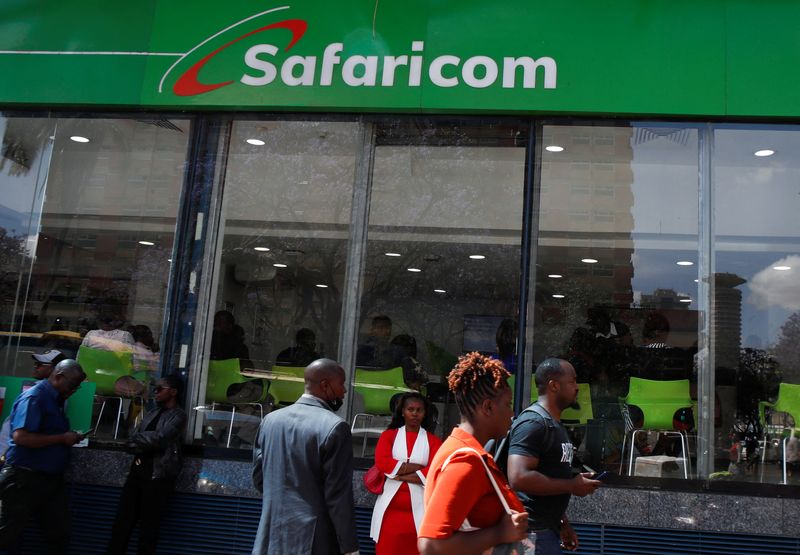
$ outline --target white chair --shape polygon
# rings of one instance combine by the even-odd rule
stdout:
[[[351,433],[353,437],[359,436],[363,436],[361,457],[365,456],[367,441],[369,437],[377,438],[386,430],[391,421],[391,416],[383,416],[364,413],[359,413],[354,416],[351,428]]]

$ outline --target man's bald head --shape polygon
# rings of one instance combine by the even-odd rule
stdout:
[[[318,382],[324,379],[331,379],[340,376],[344,376],[344,371],[337,361],[325,358],[321,358],[314,361],[305,368],[304,377],[307,389],[309,383]]]
[[[327,401],[332,402],[336,406],[336,400],[342,400],[346,392],[344,384],[346,378],[344,370],[339,363],[331,359],[322,358],[314,361],[305,368],[304,376],[306,393]]]
[[[65,359],[56,365],[48,379],[62,397],[66,399],[79,388],[81,383],[86,379],[86,375],[79,363],[72,359]]]

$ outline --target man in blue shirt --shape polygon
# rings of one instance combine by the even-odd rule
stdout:
[[[86,376],[79,364],[75,360],[65,359],[57,365],[47,380],[42,380],[17,398],[11,412],[11,437],[5,465],[0,473],[0,549],[10,549],[15,545],[29,518],[34,513],[40,518],[51,553],[66,553],[69,539],[69,520],[66,491],[63,475],[69,461],[71,446],[82,440],[82,435],[69,429],[69,423],[64,411],[64,401],[77,390]]]

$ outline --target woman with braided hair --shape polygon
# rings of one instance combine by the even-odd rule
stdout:
[[[418,535],[418,547],[421,554],[480,554],[494,546],[523,540],[527,535],[527,513],[491,456],[482,447],[489,439],[499,439],[507,433],[513,415],[511,390],[507,383],[508,374],[501,361],[473,352],[461,357],[448,378],[448,385],[453,394],[462,419],[436,454],[431,463],[424,495],[425,511]]]

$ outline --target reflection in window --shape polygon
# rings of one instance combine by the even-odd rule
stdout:
[[[539,233],[536,260],[536,289],[534,323],[534,366],[549,356],[558,356],[573,363],[582,392],[579,406],[564,412],[562,420],[571,427],[579,460],[595,469],[607,469],[624,474],[684,477],[681,464],[663,465],[663,456],[674,462],[689,455],[685,435],[673,433],[692,431],[695,379],[693,362],[699,319],[697,299],[697,132],[676,128],[560,126],[543,127]],[[649,400],[669,396],[681,398],[666,417],[656,416]],[[639,386],[650,388],[647,396],[638,395]]]
[[[714,183],[715,257],[712,325],[717,399],[720,406],[717,416],[719,433],[716,440],[717,470],[730,479],[799,484],[796,469],[800,452],[794,432],[800,425],[800,358],[798,352],[800,321],[800,235],[796,223],[800,202],[797,189],[800,172],[797,155],[800,150],[800,134],[797,129],[788,127],[783,130],[719,129],[715,131]]]
[[[243,121],[234,123],[223,186],[223,206],[220,229],[216,296],[209,324],[212,328],[204,397],[209,409],[200,409],[195,438],[207,445],[250,448],[261,416],[272,407],[279,408],[293,403],[303,392],[303,368],[312,360],[322,356],[338,358],[339,325],[346,260],[356,155],[360,145],[357,123]]]
[[[141,397],[159,364],[159,350],[177,211],[183,180],[189,129],[188,121],[153,120],[67,119],[55,120],[6,120],[4,143],[5,162],[0,183],[14,192],[3,196],[6,237],[9,229],[20,247],[8,261],[18,277],[14,296],[4,280],[2,326],[14,339],[2,353],[7,374],[30,376],[31,353],[54,349],[79,360],[99,395]],[[116,417],[107,428],[104,420],[98,433],[116,435],[123,424]],[[117,406],[103,413],[111,416]]]
[[[377,422],[377,415],[389,415],[392,399],[402,391],[421,390],[435,402],[440,435],[458,422],[457,410],[447,400],[445,377],[460,354],[474,350],[502,357],[511,371],[515,369],[522,211],[525,168],[525,128],[506,125],[433,124],[420,119],[380,125],[377,132],[357,356],[353,387],[353,413],[370,415],[366,420]]]

